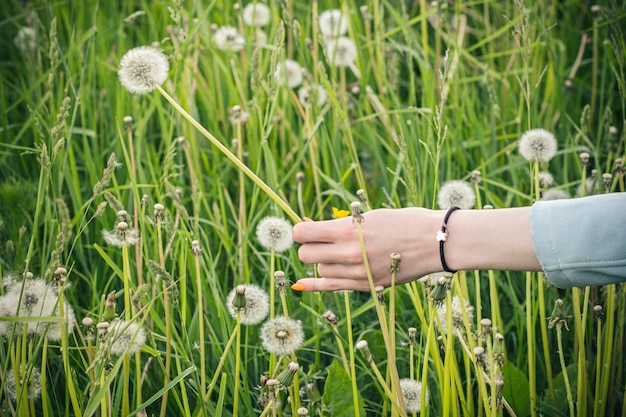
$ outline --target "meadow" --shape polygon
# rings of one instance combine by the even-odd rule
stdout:
[[[624,351],[626,347],[626,284],[559,290],[537,272],[463,271],[365,292],[302,292],[291,289],[293,281],[316,274],[315,266],[300,263],[290,232],[295,222],[354,215],[373,209],[418,206],[441,209],[444,185],[460,187],[470,209],[528,206],[538,200],[624,191],[623,159],[626,155],[626,9],[620,1],[501,1],[277,0],[236,2],[227,0],[85,1],[7,1],[0,12],[0,274],[0,414],[4,416],[518,416],[626,416]],[[546,160],[530,161],[519,150],[520,137],[536,128],[554,134],[557,149]],[[403,261],[390,257],[391,274]]]

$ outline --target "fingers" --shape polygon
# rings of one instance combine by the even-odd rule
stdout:
[[[292,287],[293,289],[307,292],[326,291],[350,290],[365,291],[369,291],[369,285],[367,280],[356,280],[337,278],[304,278],[297,281]]]
[[[331,243],[340,239],[345,229],[343,226],[351,224],[351,219],[347,218],[341,218],[343,219],[338,219],[316,222],[301,222],[294,225],[292,233],[294,240],[300,243],[305,243],[320,242]]]

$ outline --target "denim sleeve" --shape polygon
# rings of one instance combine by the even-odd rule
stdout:
[[[532,206],[530,216],[531,235],[536,254],[547,278],[557,287],[564,288],[579,286],[602,285],[626,281],[626,193],[613,193],[576,199],[538,202]]]

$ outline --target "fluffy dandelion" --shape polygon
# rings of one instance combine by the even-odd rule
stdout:
[[[421,408],[422,388],[422,383],[416,380],[408,378],[400,379],[400,386],[402,394],[403,395],[406,407],[406,411],[410,413],[415,413],[420,412]],[[427,405],[429,398],[429,393],[426,388],[425,400]]]
[[[229,26],[223,26],[218,28],[213,35],[213,40],[218,49],[228,51],[232,51],[236,52],[241,50],[244,46],[244,37],[240,34],[236,28]]]
[[[521,155],[529,162],[547,162],[554,157],[557,149],[557,143],[553,134],[543,129],[531,129],[522,135],[519,142],[519,150]]]
[[[262,3],[250,3],[242,10],[242,17],[244,22],[247,26],[251,26],[258,27],[267,25],[270,22],[271,14],[270,10],[268,6]]]
[[[259,241],[265,248],[273,250],[277,252],[282,252],[288,250],[293,244],[293,240],[291,231],[292,225],[286,220],[278,217],[268,216],[261,220],[257,226],[256,231],[256,235]]]
[[[564,199],[569,199],[570,195],[565,191],[561,189],[550,189],[543,192],[541,198],[542,201],[546,201]]]
[[[41,395],[42,383],[40,370],[34,366],[32,369],[26,371],[26,374],[21,376],[19,381],[20,390],[26,386],[25,392],[28,399],[35,400]],[[4,380],[4,386],[8,396],[14,400],[17,400],[19,393],[17,390],[18,383],[16,381],[16,376],[13,369],[9,369]]]
[[[347,20],[343,14],[340,9],[333,9],[331,10],[326,10],[320,14],[319,19],[320,30],[324,37],[331,37],[335,38],[340,36],[346,33],[348,29],[348,24]]]
[[[106,243],[117,247],[128,246],[132,246],[139,242],[139,235],[137,230],[133,228],[129,228],[128,224],[123,221],[119,221],[116,228],[110,231],[106,230],[102,231],[103,237]]]
[[[303,73],[303,69],[298,62],[290,59],[286,59],[286,60],[278,64],[275,74],[275,79],[279,84],[286,85],[291,88],[297,87],[302,83],[304,78]]]
[[[149,46],[141,46],[129,50],[122,58],[118,75],[121,83],[131,94],[145,94],[153,91],[156,85],[160,85],[166,80],[169,69],[169,64],[167,58],[159,49]]]
[[[554,183],[554,178],[552,174],[546,171],[542,171],[538,173],[538,174],[540,185],[544,188],[550,186]]]
[[[252,284],[244,284],[242,285],[245,289],[245,308],[239,311],[240,313],[241,323],[247,325],[254,325],[259,323],[266,318],[269,312],[269,296],[263,289],[256,285]],[[237,318],[237,311],[233,305],[233,300],[234,300],[237,288],[233,288],[227,297],[226,302],[227,307],[230,314],[233,318]]]
[[[131,355],[139,351],[146,344],[146,337],[144,329],[134,322],[129,322],[117,319],[111,322],[107,328],[107,332],[106,336],[109,340],[110,344],[110,352],[115,355],[120,356],[126,354]]]
[[[266,322],[261,328],[260,335],[263,348],[271,353],[278,355],[285,355],[293,353],[304,341],[304,334],[301,322],[281,316],[278,316],[273,319]]]
[[[352,65],[356,60],[358,53],[356,45],[352,39],[343,36],[338,38],[329,40],[327,43],[327,51],[329,62],[333,65],[340,67],[346,67]]]
[[[298,92],[299,101],[304,107],[308,107],[312,104],[312,100],[310,88],[301,87]],[[317,106],[323,106],[327,100],[327,96],[326,91],[324,87],[318,84],[317,89],[317,95],[316,100]]]
[[[463,310],[464,308],[467,315],[468,322],[471,322],[473,318],[473,307],[468,304],[467,300],[462,300],[456,295],[452,297],[451,304],[451,310],[453,333],[458,336],[464,333],[465,327],[463,317]],[[439,321],[441,326],[440,330],[443,334],[447,334],[447,303],[443,302],[437,308],[437,313],[439,317]]]
[[[28,321],[27,334],[45,335],[49,340],[56,341],[61,340],[61,323],[45,320],[52,317],[59,317],[60,313],[59,297],[56,289],[40,278],[23,281],[11,281],[7,286],[6,293],[0,297],[0,316],[9,317],[41,317],[41,320]],[[73,330],[76,320],[73,308],[64,301],[63,306],[64,314],[66,319],[65,323],[69,333]],[[13,321],[0,321],[0,334],[8,336],[13,330]],[[23,326],[15,326],[15,334],[21,334]]]
[[[36,33],[33,27],[23,27],[19,29],[19,30],[13,41],[16,46],[20,51],[22,53],[26,55],[34,52],[36,48]]]
[[[262,29],[258,29],[254,32],[253,36],[253,40],[254,44],[258,46],[262,46],[267,44],[268,37],[265,31],[261,30]]]
[[[473,188],[466,182],[459,180],[445,182],[439,191],[437,197],[438,204],[441,209],[448,209],[454,206],[458,206],[462,209],[470,209],[474,207],[476,197]]]

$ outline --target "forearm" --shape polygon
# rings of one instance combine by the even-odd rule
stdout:
[[[541,267],[534,250],[530,226],[530,207],[486,210],[456,210],[450,217],[448,221],[449,236],[444,245],[444,250],[446,262],[451,269],[458,270],[490,269],[495,270],[517,270],[540,271]],[[440,215],[442,221],[445,212],[441,210]]]

